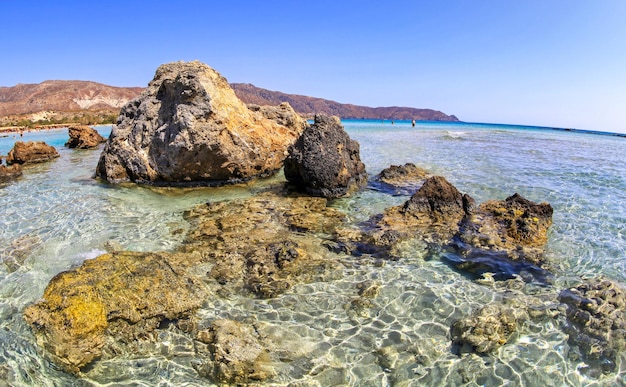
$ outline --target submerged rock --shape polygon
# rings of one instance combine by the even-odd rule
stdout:
[[[17,141],[9,152],[6,158],[6,162],[8,165],[17,164],[30,164],[46,162],[51,160],[60,156],[56,149],[52,146],[40,141],[31,141],[27,142]]]
[[[248,199],[209,203],[197,207],[186,213],[186,219],[193,225],[181,249],[185,251],[202,251],[213,265],[208,275],[222,285],[228,284],[228,290],[242,289],[264,298],[274,297],[289,289],[296,283],[322,279],[338,272],[336,263],[326,258],[328,253],[322,246],[321,234],[332,234],[337,226],[343,222],[344,214],[326,206],[326,199],[309,197],[283,197],[270,192]]]
[[[296,142],[289,149],[289,155],[285,161],[285,176],[289,182],[308,194],[330,198],[335,198],[347,195],[365,185],[367,181],[367,177],[364,165],[361,161],[358,141],[351,140],[343,128],[339,118],[323,115],[316,115],[314,123],[308,127]]]
[[[393,165],[381,171],[379,175],[377,175],[375,181],[381,183],[380,188],[386,190],[392,190],[394,194],[412,194],[419,189],[419,188],[430,175],[427,171],[419,167],[412,163],[407,163],[401,166]]]
[[[453,323],[451,330],[452,342],[460,347],[460,352],[475,352],[480,354],[484,354],[492,352],[508,342],[511,337],[518,329],[521,324],[529,318],[525,308],[498,303],[497,304],[487,305],[479,309],[472,314]]]
[[[211,326],[206,330],[200,331],[197,336],[198,340],[209,345],[213,360],[213,378],[219,383],[229,383],[238,384],[254,382],[261,382],[276,375],[271,363],[269,350],[262,341],[260,336],[253,326],[232,320],[220,319],[212,322]]]
[[[102,143],[103,143],[107,140],[99,134],[96,130],[91,127],[84,125],[77,126],[70,126],[68,129],[69,140],[64,145],[70,148],[83,149],[90,149],[95,148]]]
[[[583,372],[597,377],[601,374],[615,371],[619,355],[626,349],[626,320],[625,316],[626,302],[626,292],[623,287],[610,280],[594,280],[562,291],[559,296],[559,300],[567,306],[565,331],[569,334],[568,342],[573,349],[570,357],[578,351],[588,366]]]
[[[15,164],[7,166],[0,164],[0,184],[6,183],[16,179],[22,175],[22,168],[20,164]]]
[[[181,321],[190,318],[195,310],[200,307],[207,294],[207,288],[195,276],[186,274],[195,265],[191,254],[118,252],[103,255],[95,259],[86,261],[77,269],[60,273],[51,280],[44,293],[43,300],[26,308],[24,312],[24,318],[34,331],[38,344],[66,371],[76,373],[102,355],[111,340],[132,340],[156,330],[163,321]]]
[[[238,99],[225,78],[205,64],[196,61],[171,63],[160,66],[147,88],[138,98],[124,106],[100,158],[96,172],[97,176],[114,183],[129,181],[164,185],[187,184],[217,184],[232,183],[273,174],[281,168],[288,148],[300,135],[306,123],[286,103],[272,113],[262,109],[256,111],[249,109]],[[267,119],[267,115],[276,115],[276,120]]]

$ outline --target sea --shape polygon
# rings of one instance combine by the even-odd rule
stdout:
[[[362,264],[358,257],[342,256],[344,274],[328,281],[297,285],[273,300],[254,299],[247,295],[211,299],[197,314],[200,319],[228,318],[260,321],[284,333],[285,346],[299,349],[300,356],[280,362],[277,376],[265,384],[280,386],[585,386],[626,385],[626,353],[619,356],[615,373],[590,377],[584,359],[572,355],[560,318],[524,322],[512,340],[490,355],[460,354],[453,352],[449,329],[453,322],[501,298],[504,286],[492,281],[479,281],[453,268],[438,256],[427,256],[418,248],[414,252],[382,265]],[[65,147],[67,128],[0,137],[0,154],[6,155],[16,140],[40,140],[56,147],[61,157],[51,162],[24,168],[24,176],[0,189],[0,386],[204,386],[213,383],[195,372],[192,340],[176,332],[164,332],[152,353],[141,355],[121,354],[118,358],[97,362],[79,377],[67,374],[46,359],[21,315],[25,307],[39,300],[51,278],[105,252],[110,246],[135,251],[165,251],[177,248],[187,227],[183,212],[203,202],[246,198],[264,185],[284,182],[284,175],[232,187],[155,189],[135,185],[109,186],[92,178],[101,150],[72,150]],[[344,120],[343,124],[350,137],[360,143],[360,154],[371,180],[384,168],[410,162],[444,178],[479,202],[504,198],[517,193],[535,202],[549,202],[555,210],[545,254],[554,278],[549,285],[521,285],[518,291],[528,293],[557,292],[586,280],[605,278],[626,284],[626,137],[617,134],[507,125],[431,122],[419,122],[414,128],[409,121]],[[409,193],[391,194],[372,185],[351,196],[329,202],[356,224],[408,199]],[[357,316],[348,312],[356,284],[375,280],[381,288],[367,315]],[[112,127],[100,126],[97,130],[107,137]]]

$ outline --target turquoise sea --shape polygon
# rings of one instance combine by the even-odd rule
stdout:
[[[526,322],[513,340],[489,356],[457,355],[452,352],[449,329],[454,321],[500,297],[502,290],[497,284],[475,281],[450,267],[438,257],[425,257],[418,251],[383,266],[362,264],[357,257],[341,256],[345,273],[337,280],[296,286],[274,300],[257,300],[246,296],[211,299],[198,314],[200,319],[230,318],[262,321],[283,334],[285,344],[300,349],[302,356],[281,365],[273,385],[312,386],[435,386],[477,385],[541,386],[626,385],[626,353],[619,358],[616,372],[595,379],[583,374],[584,361],[570,356],[567,338],[558,319]],[[40,298],[50,278],[104,252],[108,246],[137,251],[174,250],[188,228],[182,212],[199,203],[250,196],[257,186],[285,180],[280,174],[270,179],[233,187],[153,190],[147,187],[105,185],[92,178],[100,152],[65,149],[67,130],[58,130],[25,134],[22,140],[42,140],[56,147],[62,156],[53,162],[26,168],[21,179],[0,189],[0,386],[193,386],[210,385],[210,381],[199,376],[193,368],[193,343],[180,333],[165,331],[149,356],[139,358],[128,355],[96,363],[81,379],[62,372],[42,357],[22,316],[23,309]],[[602,276],[626,284],[626,139],[622,136],[531,127],[458,123],[419,123],[348,120],[343,122],[350,136],[361,144],[361,156],[372,178],[385,167],[411,162],[443,177],[478,201],[506,198],[516,192],[535,202],[547,201],[555,208],[547,249],[547,257],[555,277],[549,289],[526,286],[523,292],[547,292],[577,285],[581,280]],[[357,223],[407,200],[408,196],[394,196],[370,187],[355,195],[329,203]],[[356,284],[368,280],[379,281],[382,286],[368,316],[354,316],[346,311]],[[0,154],[6,155],[18,137],[0,137]],[[97,127],[106,137],[111,127]]]

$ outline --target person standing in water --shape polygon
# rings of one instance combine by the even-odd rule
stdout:
[[[416,122],[414,118],[412,121],[412,126],[415,127]]]

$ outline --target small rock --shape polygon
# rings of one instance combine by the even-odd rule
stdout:
[[[88,126],[80,125],[82,126],[72,126],[68,128],[68,132],[69,138],[65,145],[70,148],[83,149],[89,149],[96,148],[99,144],[103,143],[107,140],[99,134],[96,130]]]
[[[17,141],[9,152],[6,158],[6,162],[8,165],[17,164],[30,164],[46,162],[59,157],[60,155],[54,147],[49,145],[44,142],[36,141],[31,141],[27,142]]]

